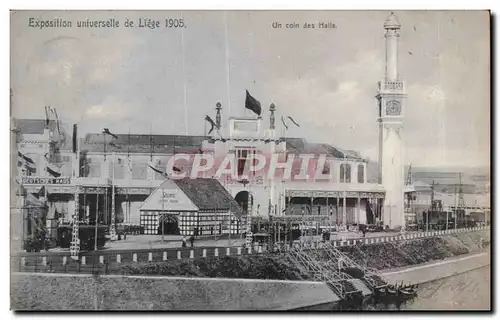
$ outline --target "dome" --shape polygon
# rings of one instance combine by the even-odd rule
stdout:
[[[391,13],[384,23],[384,28],[400,28],[401,26],[396,16],[392,11]]]

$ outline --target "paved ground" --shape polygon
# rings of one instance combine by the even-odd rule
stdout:
[[[106,254],[110,251],[120,250],[137,250],[156,249],[181,248],[182,242],[181,243],[182,236],[172,235],[168,235],[164,236],[162,244],[162,235],[128,235],[126,240],[107,242],[105,248],[98,251]],[[245,243],[245,239],[242,239],[241,236],[235,236],[230,239],[226,237],[222,240],[219,236],[217,240],[212,237],[205,237],[202,239],[196,239],[194,245],[196,247],[236,247],[241,246]],[[344,240],[359,239],[363,238],[361,233],[347,232],[340,233],[331,233],[331,240]],[[367,239],[381,236],[394,236],[399,233],[393,232],[376,232],[366,234]],[[322,240],[322,236],[307,236],[302,238],[306,241]],[[55,248],[48,251],[52,252],[69,252],[69,249],[59,248]],[[188,242],[188,248],[190,245]]]

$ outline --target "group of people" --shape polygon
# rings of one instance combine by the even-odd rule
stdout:
[[[181,240],[182,242],[182,246],[183,248],[187,247],[187,242],[189,241],[192,249],[194,246],[194,242],[195,238],[194,235],[189,236],[191,237],[183,236]]]

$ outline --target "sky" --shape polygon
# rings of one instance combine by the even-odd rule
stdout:
[[[80,132],[99,132],[105,127],[116,133],[139,133],[203,135],[205,114],[215,117],[215,104],[221,101],[223,117],[251,115],[244,107],[246,89],[263,105],[263,117],[267,124],[270,104],[276,104],[278,120],[281,115],[292,116],[301,127],[289,126],[287,137],[303,137],[310,141],[328,143],[341,148],[355,150],[373,160],[377,160],[378,134],[376,93],[377,82],[384,79],[385,42],[383,24],[390,12],[382,11],[47,11],[11,13],[11,87],[14,93],[11,116],[25,118],[44,118],[44,104],[56,108],[61,121],[79,124]],[[394,11],[402,25],[400,41],[399,73],[408,94],[405,106],[404,134],[405,162],[417,166],[490,166],[490,28],[489,13],[485,11]],[[72,21],[72,28],[29,28],[29,18],[48,20],[56,18]],[[94,20],[117,19],[120,23],[120,28],[77,28],[76,22],[87,18]],[[161,28],[124,28],[126,18],[137,24],[139,18],[160,20]],[[186,28],[164,28],[164,18],[182,18]],[[316,29],[291,29],[284,26],[293,23],[316,23]],[[319,21],[335,23],[336,28],[318,29]],[[272,28],[273,21],[281,23],[283,28]]]

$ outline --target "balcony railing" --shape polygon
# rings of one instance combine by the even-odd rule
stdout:
[[[400,91],[404,90],[404,82],[399,80],[396,80],[392,81],[379,81],[378,84],[378,91]]]

